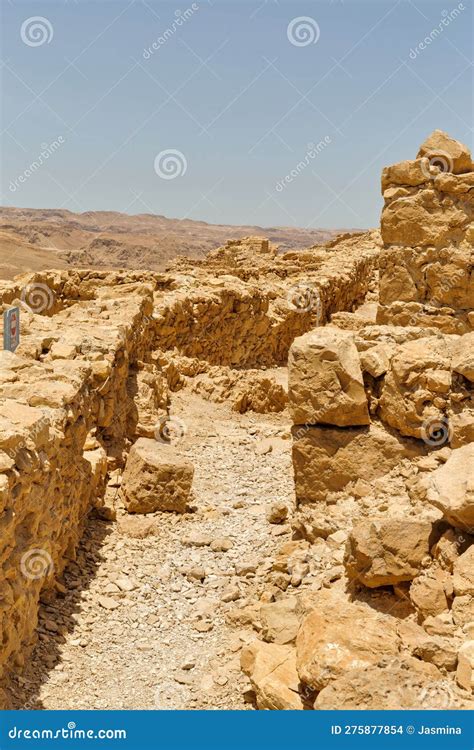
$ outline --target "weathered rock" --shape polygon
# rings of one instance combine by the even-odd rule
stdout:
[[[343,490],[349,482],[359,478],[369,481],[386,474],[405,458],[412,457],[425,454],[426,446],[419,441],[404,439],[388,432],[378,424],[372,423],[368,428],[333,428],[320,426],[310,427],[294,427],[292,431],[294,440],[293,447],[293,459],[297,500],[299,504],[315,502],[326,499],[327,493]]]
[[[322,423],[340,426],[368,425],[370,421],[360,365],[359,356],[351,333],[330,327],[324,328],[320,327],[296,339],[291,346],[288,363],[289,373],[289,389],[288,394],[290,410],[294,424],[317,424]]]
[[[172,446],[162,444],[155,440],[144,438],[140,438],[131,449],[124,472],[121,485],[127,510],[132,513],[151,513],[159,510],[185,512],[189,500],[194,470],[192,464],[180,457]]]
[[[396,628],[396,620],[376,612],[366,605],[348,602],[330,590],[321,591],[315,603],[317,608],[310,613],[302,622],[296,641],[298,674],[304,684],[315,690],[320,690],[333,680],[339,677],[352,667],[375,664],[383,657],[394,656],[398,653],[398,638]]]
[[[410,588],[410,598],[422,619],[430,615],[434,616],[446,611],[449,607],[449,601],[452,596],[452,585],[451,576],[444,570],[436,566],[432,566],[417,577],[413,581]]]
[[[299,628],[300,622],[297,613],[297,601],[295,597],[288,597],[279,601],[261,605],[260,618],[262,629],[262,636],[265,641],[281,644],[288,644],[294,642]]]
[[[441,466],[428,477],[425,487],[428,501],[443,512],[446,519],[454,526],[470,531],[474,530],[474,442],[460,448],[453,450],[447,462]]]
[[[456,679],[459,685],[469,692],[474,691],[474,640],[471,640],[464,643],[459,650],[458,655],[458,663],[456,675]]]
[[[295,648],[288,646],[279,645],[272,643],[266,643],[256,640],[242,650],[241,657],[241,669],[248,675],[255,691],[258,709],[285,710],[299,710],[303,707],[298,691],[299,682],[296,667]]]
[[[444,131],[437,129],[424,141],[419,150],[417,157],[426,157],[436,165],[439,160],[441,171],[457,174],[473,171],[473,166],[469,149],[462,143],[452,138]],[[442,163],[446,160],[446,164]]]
[[[412,580],[421,570],[424,558],[428,555],[430,547],[430,537],[432,533],[432,524],[427,522],[397,518],[389,518],[378,521],[365,520],[357,524],[352,530],[347,543],[345,558],[345,566],[349,577],[358,580],[369,588]]]
[[[415,659],[408,658],[402,661],[397,660],[386,666],[366,665],[350,669],[320,692],[313,707],[318,710],[399,710],[427,708],[439,708],[443,706],[431,704],[443,701],[443,696],[449,695],[450,682],[443,680],[443,674],[432,665]]]
[[[272,503],[268,508],[266,516],[269,523],[274,524],[278,524],[282,523],[287,519],[288,513],[288,506],[282,501]]]
[[[469,623],[474,621],[474,598],[469,595],[464,595],[462,596],[457,596],[453,599],[451,611],[453,621],[457,626],[464,627]]]
[[[452,581],[455,595],[460,596],[469,595],[474,597],[474,544],[459,557],[455,560],[453,567],[453,577]]]

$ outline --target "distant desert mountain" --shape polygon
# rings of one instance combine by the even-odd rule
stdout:
[[[278,246],[280,251],[295,250],[326,242],[345,230],[305,229],[286,227],[272,227],[217,225],[186,219],[170,219],[160,215],[146,214],[131,215],[106,211],[75,213],[68,210],[6,208],[0,208],[0,278],[9,278],[20,273],[48,268],[81,267],[118,268],[164,270],[174,257],[202,258],[211,250],[224,244],[227,240],[252,235],[265,236]]]

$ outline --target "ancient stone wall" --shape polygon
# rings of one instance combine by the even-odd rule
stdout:
[[[380,260],[380,303],[377,322],[401,325],[419,325],[438,328],[447,333],[464,333],[474,329],[474,169],[468,149],[440,131],[435,131],[421,147],[415,160],[402,162],[384,169],[382,176],[382,190],[385,203],[381,219],[381,231],[384,247]]]
[[[0,285],[0,311],[17,304],[21,307],[21,343],[15,353],[2,351],[0,357],[0,629],[1,636],[0,675],[21,666],[35,631],[39,601],[62,591],[56,579],[74,555],[88,511],[100,507],[107,474],[123,465],[133,443],[139,438],[153,438],[158,424],[169,412],[170,392],[182,377],[175,362],[187,360],[188,373],[194,362],[260,367],[283,362],[293,338],[337,310],[351,309],[366,294],[381,244],[377,233],[368,233],[331,247],[307,251],[301,259],[295,254],[265,263],[265,242],[236,243],[229,263],[217,253],[206,264],[181,263],[168,274],[134,272],[52,271],[26,275]],[[248,408],[246,389],[237,394],[238,410]],[[214,276],[211,266],[217,262],[222,273]]]

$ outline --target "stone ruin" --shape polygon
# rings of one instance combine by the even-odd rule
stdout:
[[[243,613],[259,636],[242,651],[241,667],[249,679],[256,707],[263,709],[402,708],[468,708],[474,673],[474,360],[473,165],[467,148],[438,130],[420,148],[417,158],[385,169],[382,178],[384,202],[380,230],[344,235],[326,245],[281,255],[265,240],[254,238],[229,242],[202,261],[179,259],[166,273],[74,270],[28,274],[0,284],[0,306],[21,306],[22,336],[18,350],[0,354],[0,632],[0,682],[6,690],[12,675],[20,673],[34,643],[40,603],[61,595],[61,573],[73,558],[89,512],[113,521],[116,512],[104,499],[111,474],[121,472],[124,513],[187,512],[194,468],[173,445],[172,432],[183,428],[173,414],[173,393],[186,387],[212,401],[228,401],[236,412],[289,410],[292,426],[296,506],[291,516],[293,539],[281,547],[267,576],[265,594]],[[288,363],[288,385],[275,379],[271,369]]]

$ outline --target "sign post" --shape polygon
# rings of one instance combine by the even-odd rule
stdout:
[[[3,345],[4,349],[13,352],[16,350],[20,340],[20,307],[14,307],[5,311],[3,317]]]

